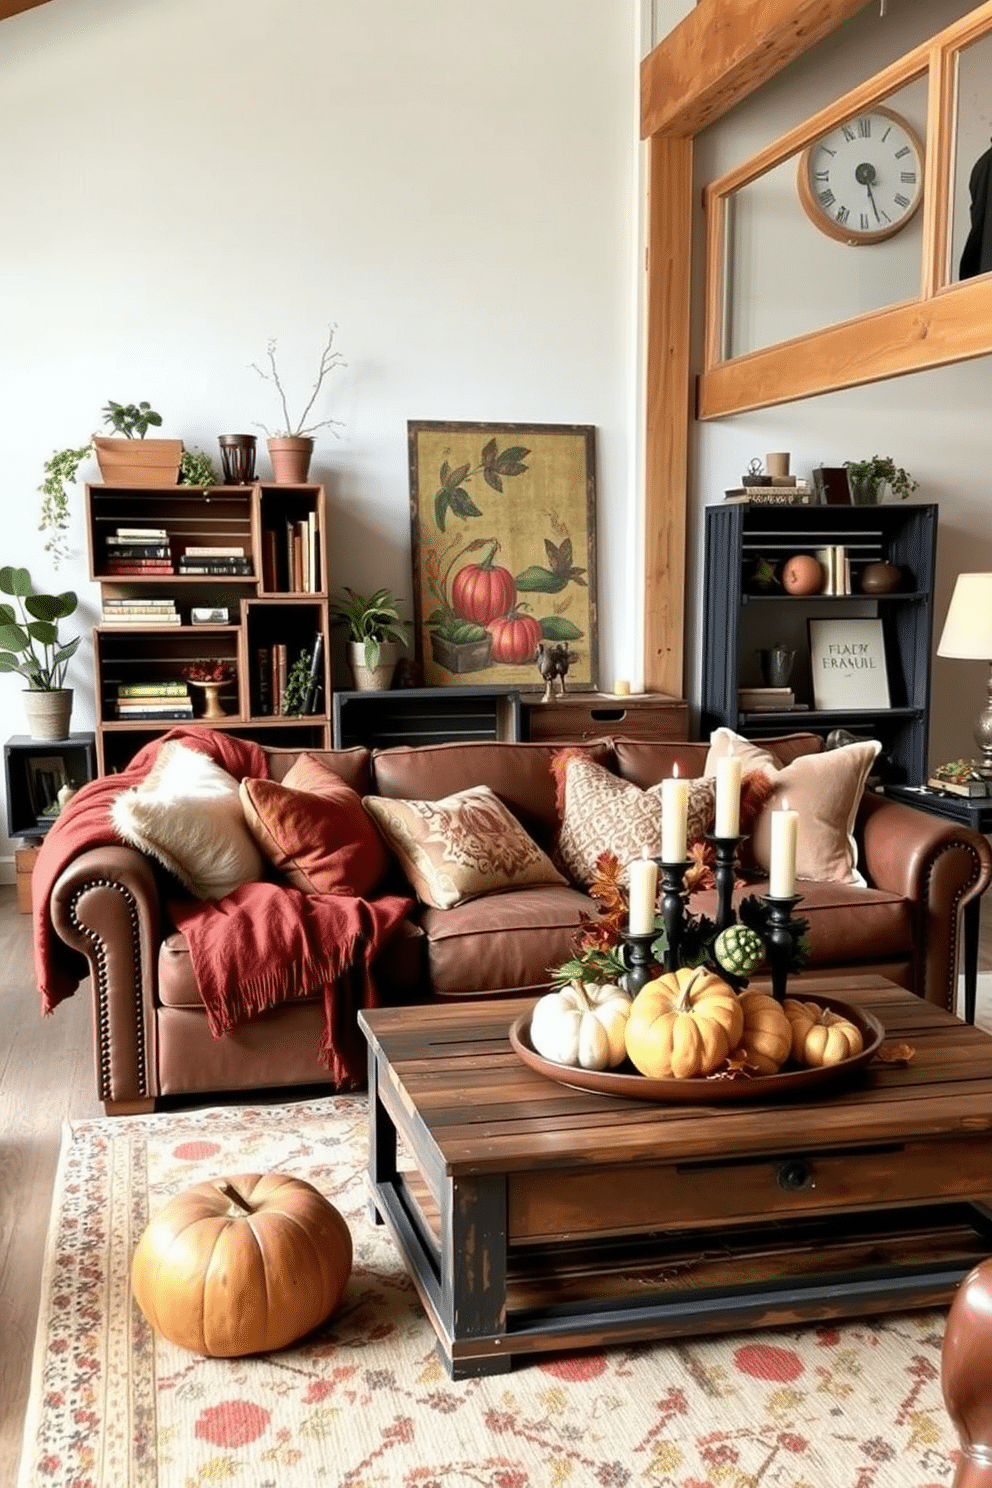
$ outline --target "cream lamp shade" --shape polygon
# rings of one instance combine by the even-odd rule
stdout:
[[[962,659],[978,659],[992,662],[992,573],[963,573],[958,575],[937,650],[937,655]]]
[[[992,573],[963,573],[958,575],[937,649],[937,655],[961,659],[984,660],[991,664],[987,703],[975,722],[974,737],[983,755],[978,771],[984,779],[992,779]]]

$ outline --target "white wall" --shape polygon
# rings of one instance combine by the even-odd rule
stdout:
[[[331,513],[331,587],[392,585],[411,607],[406,420],[423,418],[595,424],[598,441],[600,678],[638,672],[639,558],[627,535],[636,528],[637,7],[608,0],[161,0],[57,0],[7,21],[0,31],[0,417],[4,451],[1,562],[29,566],[37,588],[77,588],[84,628],[96,620],[97,590],[86,578],[81,488],[73,493],[72,558],[55,573],[37,529],[43,463],[53,449],[86,441],[106,400],[149,400],[164,416],[163,432],[218,457],[216,435],[277,422],[270,391],[249,367],[273,336],[292,401],[306,401],[329,321],[348,366],[332,378],[324,411],[345,421],[341,439],[319,438],[313,476],[327,484]],[[75,729],[94,724],[90,645],[74,659]],[[18,679],[0,677],[2,736],[24,731]],[[0,858],[12,851],[0,821]]]
[[[992,359],[984,359],[694,426],[692,444],[687,690],[698,700],[701,670],[700,637],[702,508],[720,500],[752,458],[773,450],[791,450],[793,472],[807,477],[815,464],[836,465],[876,453],[889,454],[920,481],[912,499],[939,503],[938,577],[935,601],[934,646],[938,638],[956,573],[964,569],[992,570],[992,528],[989,521],[989,468],[992,463],[992,423],[988,410],[992,379]],[[929,36],[974,7],[963,0],[918,0],[889,6],[883,19],[872,5],[700,136],[695,148],[695,175],[699,189]],[[934,658],[930,742],[932,763],[976,752],[970,729],[985,699],[986,665]],[[793,272],[779,281],[779,295],[806,297],[820,292],[798,239],[791,252]],[[963,153],[987,145],[991,107],[987,91],[977,102],[985,116],[961,133]],[[701,366],[702,212],[698,217],[695,366]],[[654,0],[660,14],[659,37],[676,24],[686,9],[680,0]],[[902,246],[897,238],[890,256],[886,244],[846,252],[872,256],[882,276]],[[798,205],[794,218],[798,234],[809,231]],[[964,93],[973,104],[977,93],[969,72]]]

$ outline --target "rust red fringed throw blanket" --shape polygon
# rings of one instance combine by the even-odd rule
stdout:
[[[365,1083],[365,1054],[354,1016],[358,1006],[375,1006],[379,999],[369,967],[411,907],[411,900],[391,895],[372,901],[342,895],[310,895],[267,881],[247,884],[221,901],[170,900],[169,914],[186,939],[211,1031],[217,1037],[269,1008],[304,997],[323,995],[326,1027],[319,1055],[342,1087]],[[67,864],[89,848],[122,844],[108,814],[113,798],[145,777],[166,739],[178,739],[188,747],[206,752],[236,778],[269,778],[267,755],[257,744],[204,729],[177,728],[145,747],[122,773],[89,783],[74,797],[44,841],[33,875],[35,956],[36,971],[46,1015],[74,991],[87,972],[86,961],[64,944],[51,927],[49,908],[53,886]]]

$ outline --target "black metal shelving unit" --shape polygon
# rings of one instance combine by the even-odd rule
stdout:
[[[747,737],[759,738],[808,729],[825,735],[836,728],[882,741],[879,773],[890,783],[919,783],[925,778],[929,708],[932,613],[938,510],[935,504],[894,503],[865,507],[731,503],[707,508],[705,530],[705,581],[701,725],[704,736],[722,724]],[[876,710],[814,711],[807,626],[810,619],[840,617],[882,618],[891,706]],[[844,546],[850,561],[853,594],[790,596],[777,584],[763,591],[753,577],[758,557],[779,565],[795,553],[811,553],[828,546]],[[790,685],[803,709],[741,713],[738,706],[738,688],[762,685],[759,650],[781,643],[798,652]],[[884,558],[899,567],[903,583],[887,596],[859,592],[859,576],[866,564]]]

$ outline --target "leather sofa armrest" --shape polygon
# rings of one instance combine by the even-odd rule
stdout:
[[[160,897],[154,871],[148,859],[130,847],[101,847],[78,855],[61,874],[51,893],[51,921],[57,933],[69,946],[83,954],[89,965],[94,1008],[98,1094],[109,1112],[122,1113],[152,1109],[158,1091],[156,1022],[155,1017],[158,954],[161,937]]]
[[[861,868],[871,886],[897,893],[912,903],[914,923],[915,988],[926,999],[953,1011],[956,999],[957,951],[960,912],[966,904],[985,892],[992,880],[992,849],[985,837],[960,824],[878,795],[865,794],[859,812],[857,828],[862,848]]]

